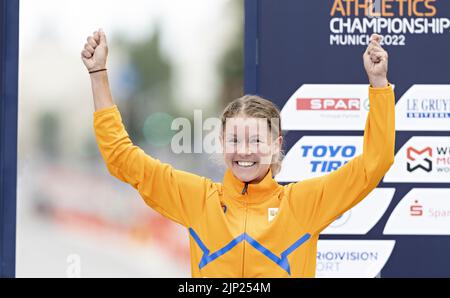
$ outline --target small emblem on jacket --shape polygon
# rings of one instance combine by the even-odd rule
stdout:
[[[279,208],[268,208],[268,221],[271,222],[274,218],[277,215],[278,211]]]

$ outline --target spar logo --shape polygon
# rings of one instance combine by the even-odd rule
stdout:
[[[305,84],[298,88],[289,98],[281,111],[282,126],[287,130],[364,130],[367,116],[369,109],[369,89],[368,85],[331,84],[327,85],[321,84]]]
[[[297,110],[303,110],[326,111],[360,111],[360,98],[297,98]]]
[[[354,111],[360,111],[362,107],[366,110],[369,110],[369,99],[367,98],[363,101],[359,98],[297,98],[296,107],[297,111]]]
[[[408,147],[407,150],[407,170],[408,172],[412,172],[419,169],[423,170],[427,172],[431,172],[433,167],[432,158],[432,148],[430,147],[426,147],[425,149],[419,150],[413,147]]]
[[[353,145],[330,145],[322,144],[320,145],[307,145],[301,146],[301,156],[306,159],[309,159],[310,167],[312,173],[328,173],[333,171],[339,168],[345,164],[351,159],[356,156],[357,148]]]

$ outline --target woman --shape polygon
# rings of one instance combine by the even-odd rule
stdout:
[[[315,277],[317,244],[319,233],[337,218],[364,198],[374,189],[393,163],[394,157],[395,130],[394,125],[395,102],[393,90],[387,80],[388,56],[380,45],[380,36],[374,34],[363,56],[364,65],[370,82],[369,90],[370,110],[365,127],[363,153],[329,175],[281,186],[272,178],[280,168],[280,154],[282,143],[279,111],[271,102],[254,95],[248,95],[233,101],[225,109],[222,116],[221,142],[227,167],[222,183],[216,183],[207,178],[178,170],[146,154],[132,143],[123,125],[120,113],[112,98],[109,86],[106,65],[108,50],[105,34],[101,29],[88,38],[82,53],[82,59],[90,74],[95,107],[94,125],[98,146],[110,173],[119,179],[130,184],[137,190],[148,205],[163,215],[187,227],[190,236],[191,268],[193,277]]]

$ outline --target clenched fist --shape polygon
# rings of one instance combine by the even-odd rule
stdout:
[[[380,46],[381,36],[374,33],[371,37],[370,42],[363,56],[364,66],[366,71],[371,85],[376,88],[386,87],[388,84],[387,76],[388,68],[388,53]]]
[[[83,50],[82,49],[81,55],[83,62],[86,67],[88,71],[93,71],[103,69],[106,67],[106,63],[108,52],[108,48],[107,43],[106,36],[102,29],[98,30],[100,31],[95,31],[92,36],[89,36]]]

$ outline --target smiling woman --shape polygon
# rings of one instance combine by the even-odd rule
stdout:
[[[133,144],[124,126],[118,107],[114,104],[109,86],[106,64],[108,48],[104,31],[95,31],[93,36],[89,36],[82,52],[82,59],[90,75],[95,106],[94,125],[98,146],[108,169],[112,175],[134,187],[149,206],[166,217],[186,227],[190,236],[191,271],[193,277],[314,277],[316,267],[317,243],[320,232],[336,219],[363,199],[373,190],[393,163],[395,136],[394,122],[395,104],[393,90],[387,80],[388,55],[380,45],[380,36],[374,34],[369,45],[363,56],[363,61],[371,85],[369,89],[370,110],[366,125],[364,139],[364,152],[330,174],[321,177],[293,183],[284,186],[277,183],[273,177],[280,169],[282,141],[279,110],[270,101],[254,95],[247,95],[231,102],[222,113],[220,139],[227,168],[222,183],[217,183],[207,178],[179,170],[150,156]]]
[[[224,149],[224,159],[227,166],[237,178],[244,182],[253,183],[259,183],[267,173],[270,167],[274,176],[280,171],[282,156],[281,151],[283,139],[281,135],[281,126],[280,113],[278,109],[272,102],[255,95],[248,95],[241,98],[236,99],[229,104],[225,109],[221,117],[222,129],[221,141]]]

